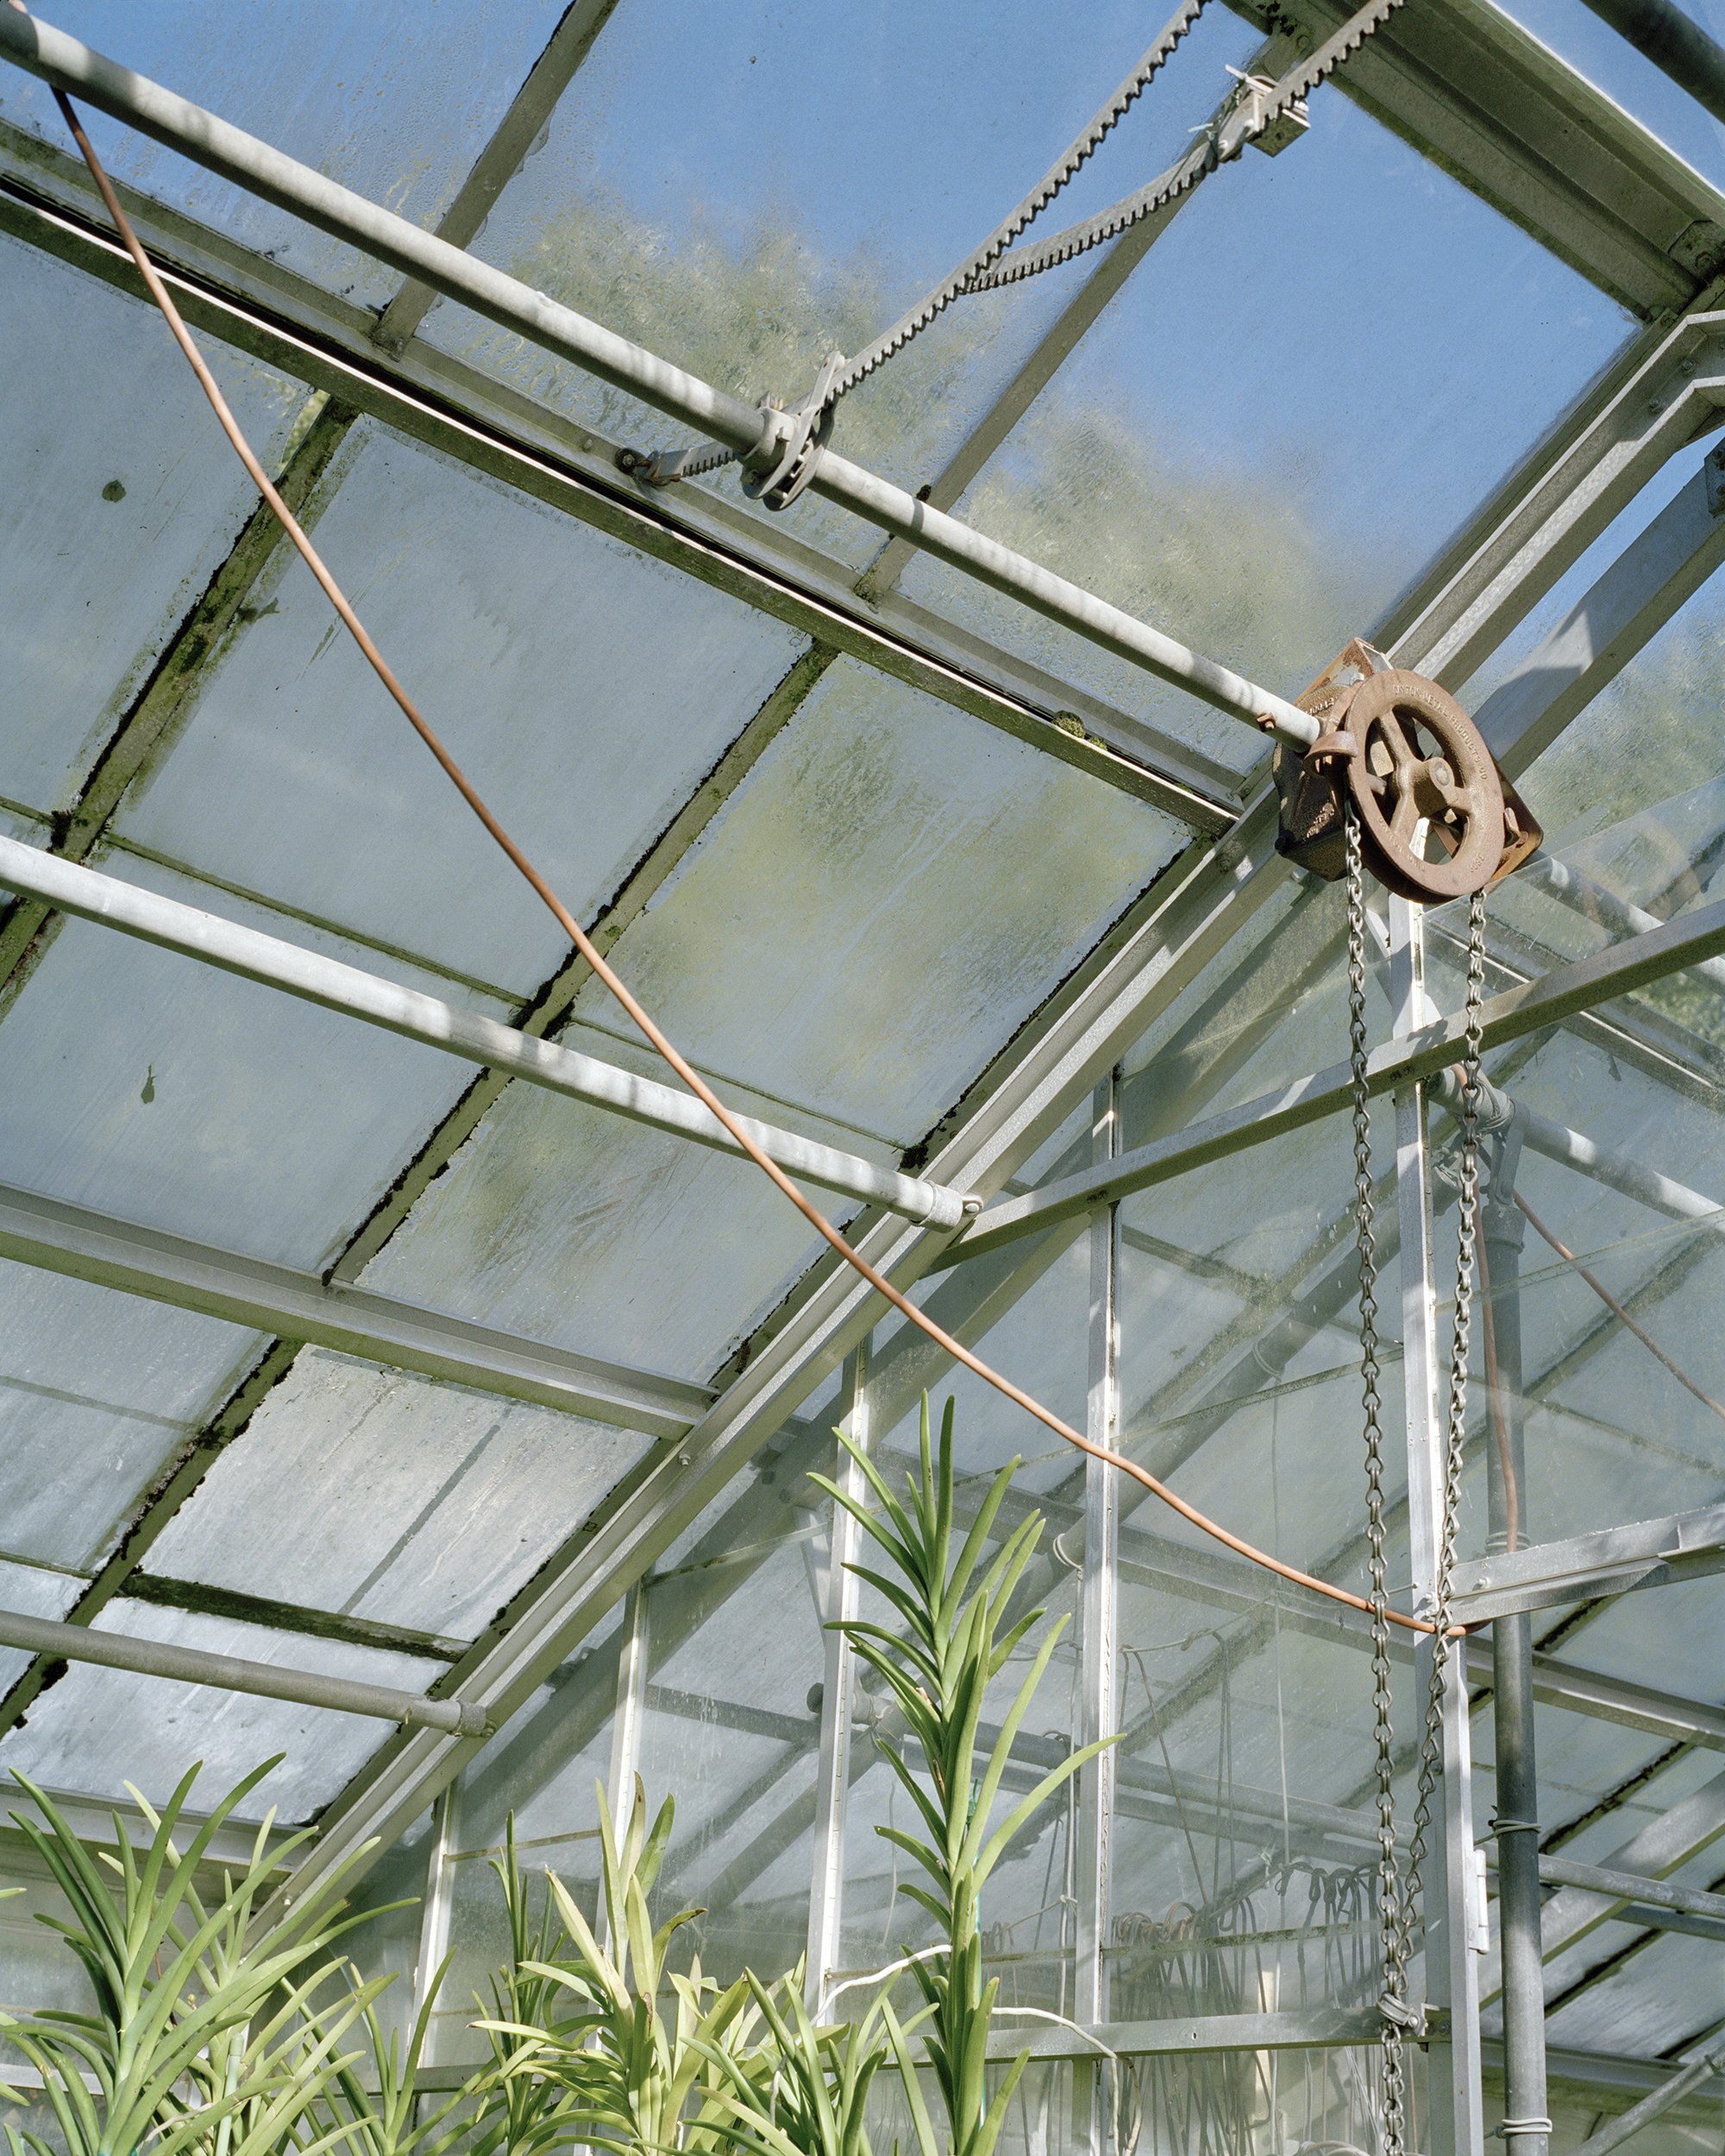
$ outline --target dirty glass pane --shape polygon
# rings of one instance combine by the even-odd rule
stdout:
[[[117,1533],[166,1464],[189,1442],[255,1354],[260,1341],[242,1328],[17,1264],[0,1262],[0,1491],[4,1495],[0,1548],[6,1555],[79,1571],[91,1570],[107,1555]]]
[[[334,1255],[416,1150],[428,1128],[470,1081],[469,1065],[85,921],[66,921],[0,1029],[0,1176],[47,1194],[250,1254],[313,1268]],[[148,862],[103,861],[127,881],[363,965],[372,956]],[[398,965],[394,977],[436,989]]]
[[[845,660],[831,668],[697,848],[662,899],[619,939],[616,966],[695,1062],[901,1146],[919,1138],[1113,918],[1179,848],[1186,835],[1160,813],[944,705]],[[579,1007],[601,1011],[608,999],[589,988]]]
[[[975,485],[960,511],[987,531],[1285,695],[1296,693],[1353,636],[1363,632],[1609,357],[1628,327],[1624,316],[1506,221],[1327,88],[1314,94],[1311,133],[1276,159],[1248,154],[1202,187],[1168,228],[1105,318]],[[906,592],[1035,654],[1045,663],[1244,771],[1263,753],[1260,736],[925,560],[906,574]],[[1447,323],[1443,341],[1408,335],[1405,310],[1362,297],[1362,264],[1419,260],[1422,298]]]
[[[219,10],[147,4],[145,0],[58,0],[52,20],[115,60],[216,113],[326,175],[423,226],[435,225],[539,54],[561,12],[555,0],[486,0],[465,7],[449,0],[393,0],[358,10],[334,0],[310,0],[285,10],[249,0]],[[83,114],[100,157],[116,176],[365,305],[386,302],[400,281],[394,273],[96,112]],[[0,80],[0,116],[73,151],[46,85],[8,66]]]
[[[152,1571],[461,1639],[476,1633],[649,1444],[640,1434],[371,1366],[308,1349],[150,1551]]]
[[[41,812],[66,808],[170,638],[225,559],[256,500],[245,473],[216,426],[203,393],[154,310],[6,236],[0,235],[0,376],[6,386],[6,423],[0,430],[0,586],[8,596],[7,689],[0,703],[0,795]],[[221,386],[267,466],[278,464],[305,396],[304,390],[209,337],[204,348]],[[5,89],[28,79],[3,66]]]
[[[639,0],[612,22],[561,103],[543,147],[505,192],[476,246],[486,259],[744,399],[800,397],[830,348],[856,354],[980,243],[1041,175],[1133,65],[1153,33],[1146,17],[1117,0],[1088,12],[1084,37],[1071,38],[1057,14],[1017,0],[1006,7],[891,5],[836,13],[811,0],[693,11],[678,0]],[[844,404],[835,442],[845,453],[913,491],[935,477],[1076,291],[1093,262],[960,304]],[[1226,61],[1243,60],[1258,41],[1246,26],[1217,10],[1195,33],[1189,50],[1036,229],[1050,231],[1125,194],[1182,147],[1186,129],[1206,117]],[[427,319],[426,336],[559,405],[610,439],[649,447],[687,442],[689,431],[457,310],[440,304]],[[881,543],[873,528],[807,494],[775,523],[860,567]],[[728,473],[711,484],[728,503],[744,499]],[[667,96],[667,69],[700,94]]]
[[[345,442],[328,479],[338,488],[315,524],[317,545],[360,603],[367,624],[479,789],[579,918],[600,908],[793,662],[800,640],[762,615],[495,482],[385,431],[361,426]],[[558,965],[568,940],[415,736],[298,560],[282,555],[254,595],[249,622],[204,680],[169,771],[125,807],[116,828],[129,841],[412,956],[526,997]]]
[[[574,1101],[520,1086],[510,1087],[363,1276],[368,1288],[636,1367],[703,1382],[805,1268],[819,1247],[806,1225],[754,1165]],[[732,1085],[725,1098],[743,1112],[790,1121],[838,1144],[855,1141],[806,1117],[791,1118]],[[608,1037],[576,1031],[571,1044],[638,1066]],[[829,1217],[843,1220],[848,1209],[834,1200]]]

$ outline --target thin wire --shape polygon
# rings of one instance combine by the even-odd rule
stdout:
[[[1649,1336],[1624,1306],[1572,1250],[1565,1245],[1535,1213],[1518,1191],[1515,1200],[1539,1234],[1562,1260],[1571,1265],[1594,1293],[1639,1342],[1689,1391],[1722,1419],[1725,1419],[1725,1407],[1706,1392]]]
[[[550,912],[583,959],[662,1059],[831,1249],[894,1308],[951,1357],[1074,1447],[1129,1476],[1199,1531],[1264,1570],[1341,1605],[1368,1614],[1372,1607],[1365,1599],[1284,1563],[1220,1526],[1136,1462],[1094,1441],[1065,1423],[932,1320],[847,1241],[762,1147],[662,1031],[491,810],[410,697],[254,452],[123,210],[69,99],[56,87],[52,93],[147,288],[192,368],[224,433],[262,496],[386,689],[492,838]],[[1408,1630],[1427,1634],[1436,1628],[1428,1621],[1390,1610],[1389,1620]],[[9,0],[19,13],[28,13],[22,0]]]

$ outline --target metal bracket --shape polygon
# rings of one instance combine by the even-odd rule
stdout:
[[[1725,441],[1722,441],[1707,454],[1703,466],[1707,507],[1710,515],[1717,516],[1725,513]]]
[[[1244,125],[1245,141],[1267,155],[1275,157],[1308,130],[1310,122],[1307,100],[1302,97],[1265,125],[1263,117],[1279,85],[1273,78],[1250,73],[1231,66],[1226,70],[1240,85],[1234,117]]]
[[[843,354],[830,352],[810,392],[787,413],[770,403],[762,407],[770,417],[763,429],[762,443],[742,459],[742,484],[745,494],[776,511],[787,507],[806,488],[833,423],[832,385],[844,363]]]

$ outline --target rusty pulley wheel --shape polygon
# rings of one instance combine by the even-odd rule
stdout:
[[[1452,697],[1435,683],[1405,669],[1375,672],[1358,686],[1347,705],[1346,725],[1358,748],[1345,761],[1346,781],[1358,809],[1367,862],[1379,881],[1409,899],[1440,903],[1486,888],[1497,873],[1505,847],[1505,803],[1496,765],[1477,730]]]

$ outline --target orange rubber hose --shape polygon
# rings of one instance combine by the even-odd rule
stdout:
[[[67,97],[56,87],[53,93],[122,241],[241,461],[380,681],[492,839],[548,908],[584,960],[662,1059],[834,1251],[894,1307],[954,1359],[1074,1447],[1129,1476],[1205,1535],[1275,1576],[1363,1614],[1371,1614],[1371,1601],[1283,1562],[1231,1532],[1182,1498],[1142,1466],[1076,1431],[963,1345],[919,1308],[850,1244],[754,1139],[656,1025],[503,826],[434,731],[383,656],[249,445],[158,273],[141,246]],[[1408,1630],[1428,1634],[1437,1629],[1432,1623],[1389,1609],[1389,1620]],[[22,13],[24,0],[10,0]]]

